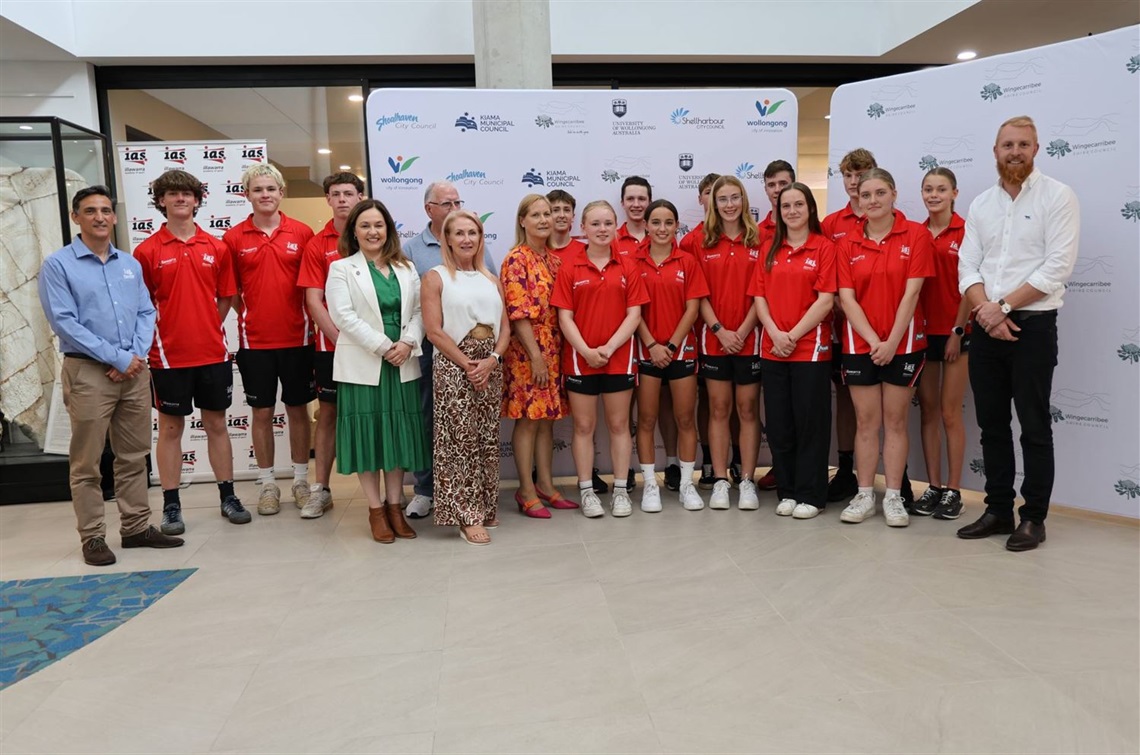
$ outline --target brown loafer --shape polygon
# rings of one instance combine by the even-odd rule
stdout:
[[[387,518],[395,537],[403,539],[413,539],[417,537],[417,534],[407,521],[403,511],[398,503],[397,504],[385,503],[384,507],[386,511]]]
[[[185,542],[182,538],[165,535],[156,526],[151,525],[141,532],[123,536],[121,543],[123,548],[138,548],[142,547],[153,548],[168,548],[181,547]]]
[[[82,552],[85,563],[94,566],[108,566],[116,563],[116,556],[107,544],[104,537],[97,536],[83,543],[82,548]]]
[[[976,521],[959,529],[956,533],[958,537],[964,539],[980,539],[995,535],[1008,535],[1013,533],[1014,529],[1013,522],[1000,519],[987,511]]]
[[[385,512],[385,507],[381,506],[380,508],[368,508],[368,518],[372,536],[375,541],[382,543],[389,544],[394,542],[395,536],[392,530]]]
[[[1039,544],[1044,543],[1046,539],[1045,524],[1028,521],[1023,519],[1006,543],[1007,550],[1017,552],[1031,550],[1037,548]]]

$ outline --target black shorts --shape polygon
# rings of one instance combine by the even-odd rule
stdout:
[[[316,397],[312,345],[279,349],[240,349],[235,357],[243,380],[246,402],[252,408],[273,408],[277,399],[277,384],[281,383],[281,400],[287,406],[299,406],[307,404]]]
[[[227,361],[208,365],[181,368],[151,369],[152,406],[161,413],[174,416],[189,416],[195,406],[200,410],[213,411],[224,411],[232,405],[233,371],[231,361]]]
[[[594,375],[563,375],[565,389],[569,392],[588,395],[597,395],[620,392],[634,388],[636,379],[634,375],[620,374],[596,374]]]
[[[927,342],[926,357],[928,361],[935,362],[944,362],[945,347],[949,337],[948,335],[931,335],[927,334]],[[968,333],[961,338],[960,349],[960,354],[967,354],[970,342],[970,334]]]
[[[658,368],[649,360],[639,360],[639,375],[658,378],[666,382],[682,379],[696,375],[697,371],[697,363],[695,359],[689,360],[673,360],[664,368]]]
[[[885,367],[873,364],[870,354],[843,355],[843,373],[844,383],[849,386],[874,386],[883,383],[904,387],[915,387],[925,364],[925,349],[908,354],[897,355]]]
[[[703,356],[700,361],[699,374],[707,380],[730,381],[735,385],[750,385],[759,383],[761,379],[761,357],[757,355],[726,355],[722,356]]]
[[[317,399],[323,402],[336,403],[337,397],[337,384],[333,379],[333,370],[334,352],[328,352],[314,351],[314,370],[316,394]]]
[[[831,379],[837,386],[844,385],[843,378],[843,356],[840,343],[832,341],[832,348],[831,367],[832,365]]]

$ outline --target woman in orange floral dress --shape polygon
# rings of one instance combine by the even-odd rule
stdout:
[[[516,246],[506,255],[500,270],[508,315],[512,325],[512,337],[503,361],[504,369],[503,417],[515,420],[512,442],[519,483],[515,498],[521,512],[531,518],[551,518],[544,502],[557,509],[575,509],[578,504],[562,496],[553,483],[553,423],[568,414],[568,405],[561,389],[560,355],[562,342],[556,309],[549,304],[561,260],[547,250],[547,242],[553,230],[550,204],[540,194],[529,194],[522,199],[517,213]],[[532,469],[537,469],[536,479],[532,482]]]

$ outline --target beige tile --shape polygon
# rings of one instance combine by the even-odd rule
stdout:
[[[618,632],[601,587],[597,583],[582,582],[553,586],[510,587],[452,591],[448,604],[445,646],[449,649],[476,649],[482,647],[533,643],[548,646],[556,646],[569,642],[615,639]]]
[[[980,555],[992,555],[1004,552],[1005,539],[997,537],[973,540],[964,540],[957,537],[956,531],[968,521],[963,518],[956,521],[940,521],[930,517],[910,516],[910,526],[904,529],[884,527],[881,516],[859,525],[842,527],[842,534],[854,543],[870,550],[877,560],[888,562],[904,560]],[[864,524],[878,525],[869,527]]]
[[[725,552],[723,546],[711,537],[693,536],[689,537],[653,538],[616,541],[600,541],[587,543],[586,548],[595,576],[603,583],[616,583],[671,580],[681,578],[714,578],[726,574],[741,574],[740,570]]]
[[[899,614],[883,617],[869,617],[822,621],[801,626],[811,632],[813,653],[853,691],[859,692],[918,687],[934,684],[975,682],[1030,675],[1028,670],[1001,650],[973,632],[948,612],[940,611],[920,614]]]
[[[763,709],[770,699],[809,699],[841,697],[848,689],[810,653],[810,639],[805,637],[802,629],[791,627],[773,617],[712,628],[697,627],[641,632],[623,637],[623,642],[647,706],[654,711],[699,707],[713,701],[747,701]]]
[[[613,715],[591,718],[481,727],[448,728],[445,721],[435,736],[434,751],[437,755],[475,753],[526,755],[544,753],[596,753],[600,755],[614,753],[655,753],[660,751],[660,746],[648,714],[620,716]]]
[[[857,544],[846,538],[839,527],[829,528],[783,528],[783,532],[768,530],[756,533],[738,534],[725,539],[724,546],[730,557],[746,573],[760,572],[777,569],[823,566],[837,566],[875,561],[877,554],[868,546]],[[883,522],[871,520],[856,527],[873,527]]]
[[[513,499],[513,495],[507,490],[499,509],[500,526],[490,532],[494,548],[565,545],[582,543],[582,538],[579,529],[579,520],[584,518],[578,510],[550,510],[552,515],[551,519],[536,519],[528,518],[519,513]],[[447,528],[448,532],[458,540],[457,528]],[[470,547],[465,544],[459,543],[463,547]]]
[[[624,634],[659,629],[665,629],[694,625],[718,625],[774,616],[775,611],[759,590],[746,576],[725,572],[714,577],[675,579],[650,582],[624,583],[612,583],[604,585],[607,602],[620,632]]]
[[[648,514],[639,510],[640,488],[633,493],[634,511],[630,517],[615,518],[610,515],[610,495],[601,496],[606,512],[605,518],[588,519],[578,511],[571,511],[582,541],[588,542],[620,541],[684,536],[692,534],[704,534],[704,521],[709,510],[693,512],[684,510],[676,499],[677,494],[662,488],[663,512]],[[724,512],[735,519],[731,512]]]
[[[1135,668],[1123,664],[1119,668],[1110,670],[1056,674],[1046,674],[1041,677],[1045,683],[1069,697],[1086,713],[1121,739],[1118,752],[1140,752],[1140,679]]]
[[[445,651],[439,686],[437,726],[458,728],[485,725],[514,725],[544,721],[614,715],[638,715],[646,711],[621,644],[617,639],[598,639],[579,642],[506,644],[500,647],[454,648]]]
[[[948,558],[926,559],[898,562],[897,566],[908,582],[929,596],[944,608],[954,608],[993,605],[1024,605],[1061,603],[1082,598],[1083,594],[1078,588],[1066,582],[1054,579],[1037,563],[1033,553],[1016,554],[1003,550],[993,555],[967,556]]]
[[[404,655],[376,656],[260,664],[213,744],[214,750],[249,750],[261,752],[325,752],[332,746],[346,748],[346,743],[403,734],[432,732],[435,724],[436,690],[440,665],[440,653],[420,653]]]
[[[994,606],[955,610],[954,615],[980,635],[1035,672],[1044,674],[1125,668],[1140,669],[1140,644],[1137,631],[1140,620],[1137,605],[1095,600],[1071,600],[1063,602],[1025,606]]]
[[[265,662],[285,662],[382,654],[405,654],[442,649],[447,602],[445,595],[359,600],[309,604],[296,607],[287,615],[272,640],[267,643]]]
[[[810,622],[822,619],[887,615],[891,614],[937,610],[939,605],[927,595],[910,585],[903,577],[897,565],[877,563],[858,563],[846,566],[788,569],[760,572],[749,575],[751,579],[785,620],[789,622]]]
[[[882,753],[889,749],[891,740],[886,731],[876,723],[851,699],[820,696],[767,699],[760,705],[751,698],[723,701],[703,706],[650,712],[664,753]]]
[[[379,736],[354,736],[344,733],[330,733],[329,737],[307,750],[307,752],[334,755],[357,755],[364,753],[379,755],[432,755],[435,735],[431,732],[417,732],[415,733]],[[210,750],[208,755],[265,755],[272,752],[259,744],[243,749]]]
[[[1126,752],[1123,740],[1097,717],[1079,708],[1069,697],[1034,676],[1015,679],[996,680],[984,684],[940,685],[903,691],[880,692],[854,695],[856,700],[869,716],[894,735],[896,753],[1093,753]]]
[[[542,547],[517,547],[496,549],[493,543],[489,546],[477,547],[465,545],[454,553],[451,586],[452,591],[499,587],[552,585],[570,582],[593,581],[594,576],[583,544],[572,544]]]
[[[254,520],[250,525],[233,526],[219,530],[208,538],[188,564],[195,566],[230,567],[249,564],[282,563],[317,560],[331,536],[319,531],[319,526],[306,531],[299,526],[268,523],[254,514]],[[275,516],[297,516],[295,511],[286,511],[283,506],[283,513]]]
[[[305,564],[311,575],[302,592],[301,601],[306,604],[425,595],[447,595],[452,567],[451,552],[420,551],[414,547],[382,549],[378,544],[372,543],[378,549],[370,559],[329,559],[326,555],[317,565]]]
[[[4,751],[14,753],[171,753],[207,751],[254,671],[252,667],[233,667],[187,670],[177,674],[165,673],[153,668],[134,676],[103,676],[99,678],[65,681],[4,740]],[[140,670],[137,660],[131,670]]]
[[[25,679],[0,691],[0,739],[6,737],[57,689],[61,681],[39,681],[38,677]]]

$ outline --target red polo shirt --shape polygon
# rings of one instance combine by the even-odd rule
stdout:
[[[302,256],[301,265],[296,284],[302,291],[307,288],[324,289],[327,281],[329,267],[334,260],[340,257],[338,249],[339,237],[331,218],[318,234],[314,236],[305,247]],[[316,352],[330,352],[335,350],[335,342],[330,342],[319,328],[314,324]],[[327,311],[327,301],[324,305]]]
[[[601,271],[583,252],[565,261],[560,269],[551,301],[553,306],[574,311],[574,320],[586,344],[592,349],[605,344],[614,334],[624,319],[628,308],[648,303],[645,287],[631,259],[618,256],[611,251],[611,257]],[[582,375],[605,374],[634,374],[636,370],[633,348],[634,337],[614,351],[607,364],[600,368],[591,368],[566,338],[563,343],[562,368],[564,374]]]
[[[695,257],[674,246],[670,254],[659,266],[650,256],[648,246],[643,247],[636,256],[635,266],[645,286],[649,301],[642,308],[642,317],[655,342],[664,345],[671,340],[690,300],[705,298],[710,291]],[[695,333],[690,329],[677,345],[677,349],[673,354],[674,360],[694,360],[697,356]],[[648,350],[638,339],[637,346],[639,359],[650,359]]]
[[[229,361],[229,354],[216,301],[234,296],[237,292],[231,257],[225,244],[196,225],[194,237],[185,242],[175,237],[165,224],[138,246],[134,255],[141,265],[143,277],[157,311],[155,335],[149,354],[149,365],[155,369],[193,367]]]
[[[819,293],[837,293],[837,276],[835,264],[835,247],[829,240],[818,234],[810,234],[804,244],[795,250],[786,241],[776,253],[771,270],[765,268],[766,253],[757,265],[748,293],[754,297],[764,297],[773,320],[781,331],[788,332],[798,324],[810,307],[817,301]],[[761,357],[777,361],[813,362],[830,360],[832,347],[831,318],[827,317],[812,330],[797,340],[795,351],[788,357],[780,357],[772,353],[773,342],[767,332],[761,327]]]
[[[703,244],[704,226],[703,220],[683,237],[678,245],[682,251],[686,252],[693,255],[697,254],[698,248]]]
[[[891,232],[880,242],[874,242],[861,234],[846,236],[840,243],[837,262],[839,287],[854,290],[856,299],[880,340],[885,340],[890,334],[908,279],[927,278],[934,276],[933,244],[929,231],[922,225],[907,220],[901,211],[895,210],[895,221]],[[896,350],[896,355],[912,353],[927,347],[921,298]],[[870,346],[847,321],[841,344],[845,355],[870,353]]]
[[[757,224],[760,235],[760,247],[762,251],[762,258],[766,256],[770,248],[775,236],[777,228],[772,211],[769,211],[765,218]]]
[[[958,253],[965,231],[965,221],[956,213],[952,213],[949,226],[933,238],[935,276],[924,283],[921,298],[921,302],[926,321],[926,334],[945,336],[950,334],[955,322],[962,297],[958,288]]]
[[[628,228],[628,223],[623,223],[617,231],[614,239],[610,246],[617,255],[626,256],[636,253],[641,244],[648,238],[648,229],[645,236],[639,239],[629,233]]]
[[[564,263],[580,252],[585,252],[587,246],[585,242],[579,239],[571,238],[567,245],[558,249],[548,248],[548,252],[559,258]]]
[[[841,239],[849,235],[861,235],[865,217],[856,215],[849,201],[845,207],[828,215],[821,223],[824,236],[833,241],[838,248]],[[846,320],[841,309],[837,307],[834,312],[833,335],[835,342],[839,343],[839,337],[846,327]]]
[[[309,343],[309,319],[303,303],[303,290],[297,286],[303,251],[314,234],[309,227],[280,213],[280,225],[270,236],[253,225],[251,215],[243,222],[227,231],[223,238],[231,253],[241,296],[238,315],[240,347],[254,349],[273,349],[299,347]]]
[[[699,245],[696,256],[709,287],[708,299],[721,325],[729,330],[736,330],[743,324],[753,305],[753,298],[746,293],[760,255],[760,247],[745,248],[742,238],[730,239],[723,234],[711,249]],[[708,356],[722,356],[726,355],[718,338],[711,331],[707,324],[702,321],[699,330],[699,352]],[[747,336],[739,355],[756,355],[758,351],[757,329],[755,327]]]

